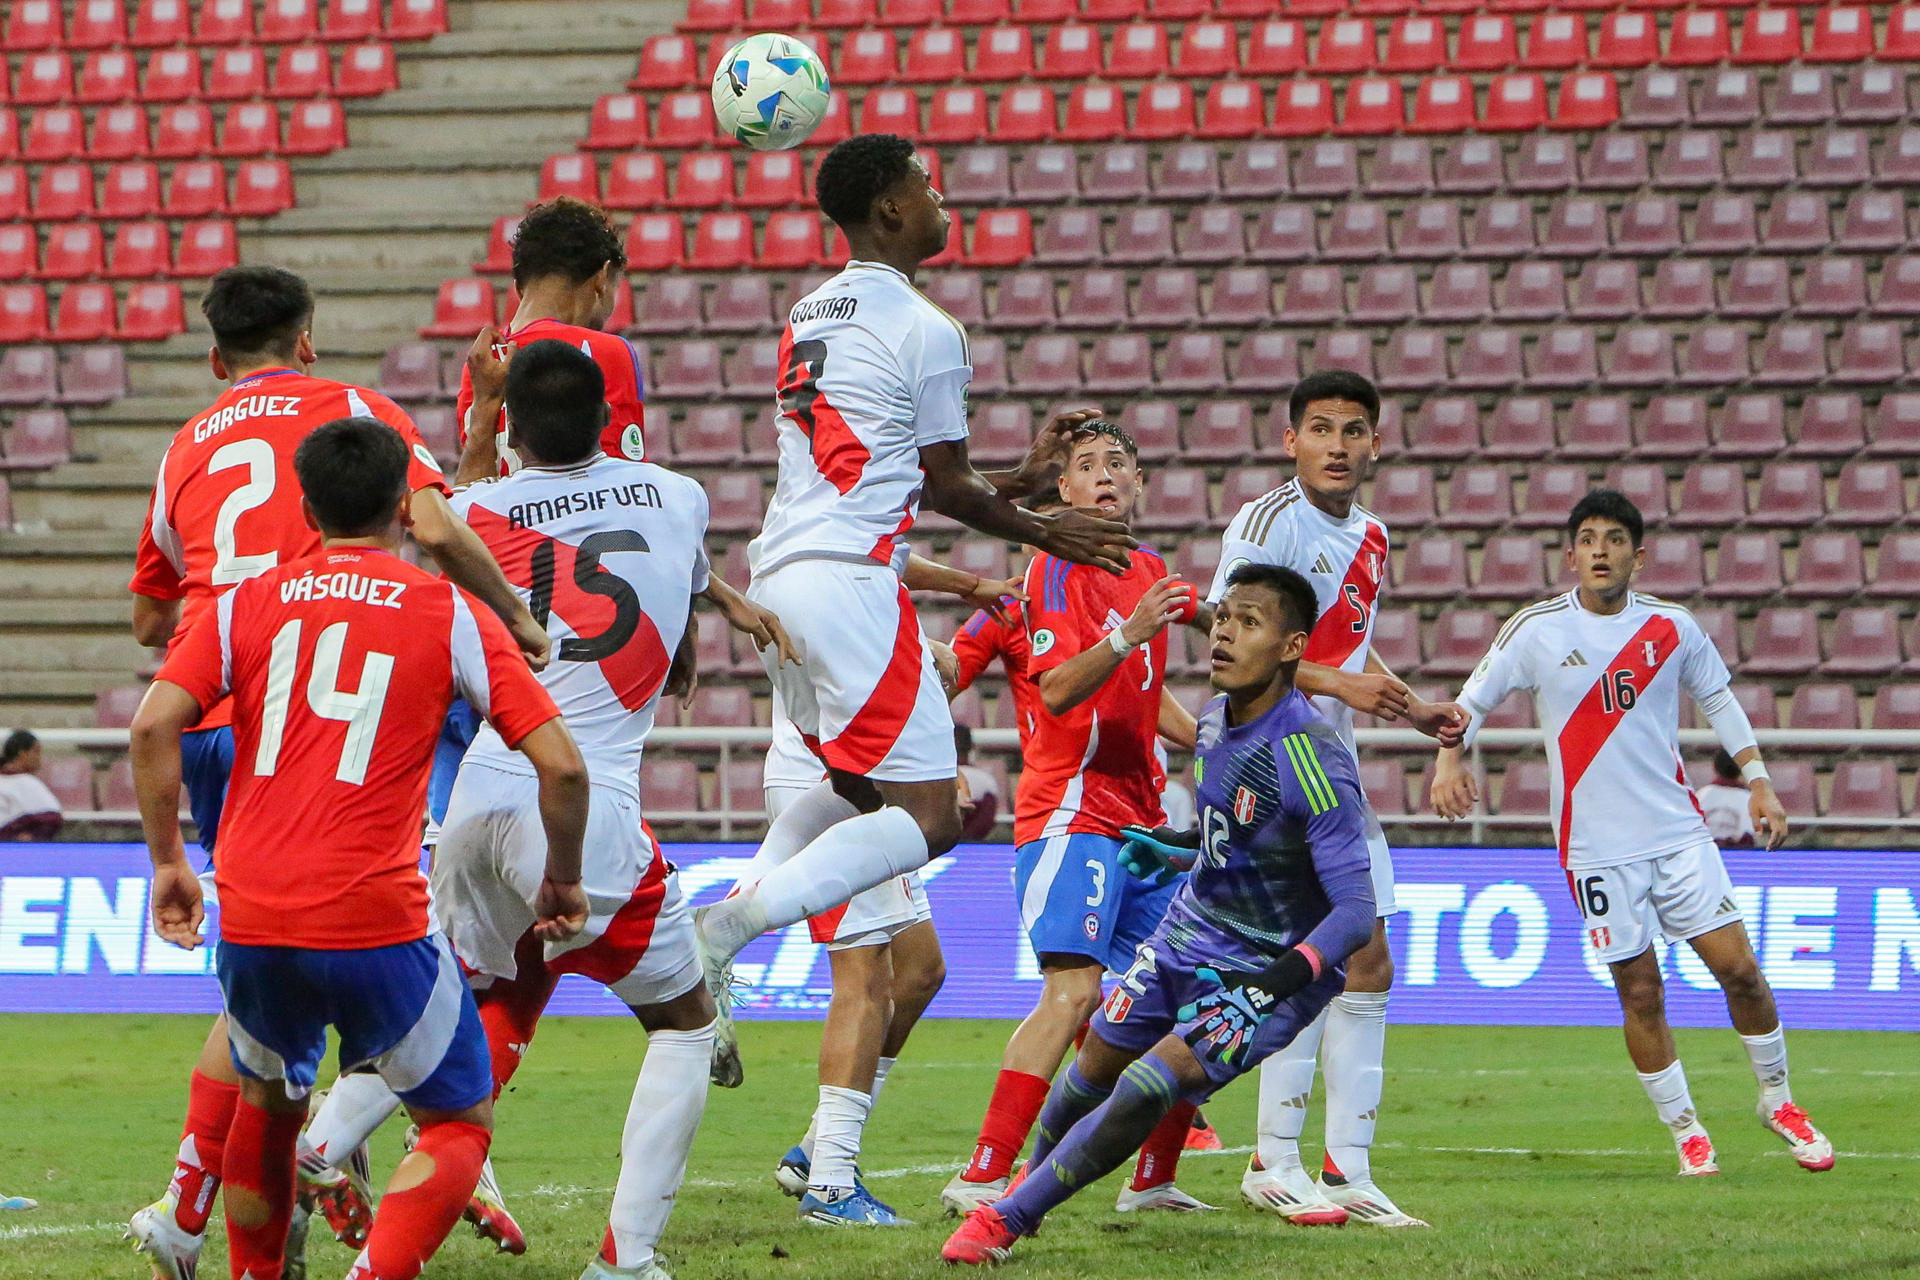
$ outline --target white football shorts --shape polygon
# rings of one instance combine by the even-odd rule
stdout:
[[[1588,944],[1602,961],[1610,964],[1636,958],[1657,940],[1684,941],[1744,919],[1719,848],[1709,839],[1675,852],[1606,868],[1568,871],[1569,883],[1582,916]]]
[[[662,1004],[684,994],[702,981],[691,911],[680,891],[677,877],[642,818],[638,799],[619,789],[593,784],[583,848],[582,884],[590,905],[584,931],[563,943],[547,943],[545,955],[552,970],[592,977],[631,1007]],[[443,822],[430,880],[441,924],[460,961],[473,973],[510,978],[516,973],[515,946],[536,920],[533,906],[546,869],[546,836],[539,812],[537,779],[470,761],[461,766]]]
[[[772,647],[761,655],[784,708],[812,749],[833,768],[886,783],[949,780],[958,775],[951,712],[908,593],[899,576],[886,566],[826,560],[798,560],[752,580],[747,596],[780,617],[801,659],[799,665],[782,665]]]

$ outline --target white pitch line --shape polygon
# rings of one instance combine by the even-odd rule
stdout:
[[[26,1239],[77,1235],[103,1231],[126,1230],[126,1222],[98,1222],[94,1223],[72,1223],[19,1226],[0,1228],[0,1241],[22,1240]]]

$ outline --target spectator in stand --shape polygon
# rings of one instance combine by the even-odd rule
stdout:
[[[21,841],[50,839],[60,830],[64,820],[58,799],[36,774],[42,763],[41,747],[37,738],[28,730],[15,730],[0,746],[0,840]]]
[[[987,839],[993,831],[998,812],[999,796],[997,780],[986,770],[971,763],[973,740],[970,726],[957,723],[953,729],[960,776],[964,790],[962,838],[971,842]]]
[[[1696,794],[1710,833],[1717,844],[1724,847],[1753,847],[1757,841],[1756,833],[1748,808],[1749,792],[1732,757],[1724,750],[1717,750],[1713,758],[1714,780],[1699,788]]]

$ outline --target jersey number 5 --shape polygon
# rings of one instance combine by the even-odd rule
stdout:
[[[1369,626],[1369,613],[1368,604],[1362,599],[1358,584],[1350,582],[1343,584],[1343,591],[1355,615],[1350,627],[1354,634],[1365,634]]]
[[[624,579],[599,567],[601,555],[617,552],[648,552],[649,546],[642,534],[632,530],[606,530],[587,537],[578,548],[573,563],[572,585],[579,592],[602,597],[612,602],[615,616],[608,626],[593,636],[577,634],[562,641],[556,654],[561,661],[598,662],[615,654],[633,638],[641,616],[641,606],[634,588]],[[536,621],[545,629],[552,609],[556,579],[556,545],[548,538],[533,550],[530,557],[531,579],[529,609]]]
[[[338,688],[341,661],[349,623],[337,622],[326,627],[315,642],[311,671],[305,692],[309,709],[319,718],[343,722],[347,728],[335,776],[340,781],[356,786],[364,783],[394,665],[393,655],[369,651],[365,656],[359,688],[351,693]],[[254,764],[255,777],[274,775],[289,713],[298,661],[303,624],[298,618],[287,621],[275,635],[270,650],[268,678],[261,719],[260,737]]]

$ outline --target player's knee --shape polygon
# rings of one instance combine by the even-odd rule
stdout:
[[[930,1003],[943,987],[947,972],[943,955],[937,953],[907,968],[896,967],[892,989],[893,999],[896,1005],[908,1005],[923,1008]]]
[[[1614,972],[1616,991],[1623,1008],[1629,1013],[1638,1016],[1656,1016],[1662,1013],[1664,1006],[1664,987],[1657,966],[1635,964],[1616,968]]]
[[[1044,969],[1044,990],[1043,1005],[1063,1021],[1071,1022],[1076,1028],[1085,1023],[1099,1007],[1102,993],[1100,984],[1101,968],[1096,963],[1069,967]]]
[[[949,851],[960,842],[963,833],[961,817],[956,803],[928,805],[926,811],[915,815],[927,844],[930,857],[939,856]]]
[[[1731,1000],[1751,1002],[1765,999],[1770,991],[1764,975],[1755,957],[1749,953],[1717,971],[1716,976],[1726,996]]]
[[[1361,992],[1386,992],[1392,988],[1395,972],[1391,951],[1387,946],[1369,943],[1351,957],[1347,966],[1346,990]]]

